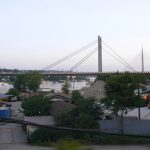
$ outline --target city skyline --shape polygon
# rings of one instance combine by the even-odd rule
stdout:
[[[149,58],[149,52],[150,46],[149,42],[150,24],[149,18],[150,10],[149,11],[150,4],[150,0],[128,0],[124,1],[116,0],[92,0],[73,1],[67,0],[58,0],[54,1],[50,0],[25,0],[21,1],[17,0],[8,0],[4,1],[0,1],[0,17],[1,21],[0,28],[0,68],[33,69],[41,69],[58,60],[68,54],[97,39],[97,35],[101,35],[103,41],[109,44],[115,51],[119,55],[136,69],[141,71],[141,59],[140,55],[142,50],[142,45],[143,45],[145,64],[145,70],[150,71],[148,70]],[[103,71],[115,71],[119,70],[124,71],[128,69],[105,52],[106,47],[103,47]],[[75,71],[77,71],[97,71],[97,52]],[[90,51],[86,51],[79,56],[74,57],[66,62],[53,68],[53,70],[68,70]]]

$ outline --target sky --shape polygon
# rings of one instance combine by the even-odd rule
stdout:
[[[91,42],[97,40],[97,36],[100,35],[103,41],[109,45],[114,51],[136,70],[141,71],[141,51],[143,45],[145,71],[149,71],[150,41],[150,1],[148,0],[0,0],[0,68],[21,69],[42,69],[58,60],[72,52],[77,50]],[[115,59],[108,53],[109,49],[102,43],[103,67],[103,71],[125,71],[129,70],[127,66]],[[81,54],[74,57],[63,63],[52,68],[54,70],[68,70],[89,53],[92,49],[98,47],[95,45]],[[88,59],[74,71],[97,71],[97,52],[93,56]]]

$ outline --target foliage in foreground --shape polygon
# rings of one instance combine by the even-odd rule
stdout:
[[[37,96],[33,96],[25,99],[22,104],[23,112],[25,115],[26,116],[36,116],[49,115],[51,102],[50,102],[49,98],[41,95]]]
[[[93,129],[97,129],[99,127],[98,124],[97,120],[99,119],[99,115],[100,115],[98,110],[94,107],[94,99],[84,99],[79,102],[78,101],[78,106],[68,113],[63,114],[56,119],[59,121],[57,125],[60,126],[68,127],[72,128],[76,128]]]
[[[62,140],[74,140],[78,141],[83,144],[148,144],[150,139],[149,137],[139,137],[133,136],[135,137],[130,136],[106,134],[94,133],[72,132],[74,131],[63,131],[53,130],[44,128],[40,128],[31,134],[29,141],[32,144],[43,145],[47,146],[51,144],[51,145],[55,145],[53,144],[56,143]]]

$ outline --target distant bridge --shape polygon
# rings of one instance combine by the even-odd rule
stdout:
[[[109,74],[115,75],[116,73],[116,75],[119,74],[127,73],[134,74],[141,74],[150,75],[150,72],[59,72],[55,71],[57,72],[41,72],[42,75],[47,76],[93,76]],[[1,78],[2,77],[7,76],[16,76],[22,74],[29,73],[31,72],[21,72],[19,73],[0,73]]]
[[[100,36],[98,36],[98,39],[88,44],[73,52],[65,56],[53,63],[39,70],[38,71],[42,73],[45,76],[63,75],[70,76],[94,76],[102,74],[116,74],[125,73],[123,72],[104,72],[102,68],[102,50],[103,50],[108,54],[111,56],[125,67],[127,68],[129,73],[130,72],[135,74],[143,72],[145,74],[150,74],[150,70],[149,72],[145,72],[144,69],[144,64],[143,47],[142,50],[142,60],[141,67],[142,65],[141,72],[139,72],[134,68],[127,62],[121,57],[107,44],[103,41],[102,40]],[[98,50],[98,71],[96,72],[76,72],[75,69],[88,59],[90,57],[97,52]],[[91,50],[91,48],[95,47],[95,43],[97,46],[97,47],[93,49],[82,59],[75,64],[69,69],[66,70],[68,71],[55,71],[55,69],[51,69],[54,67],[75,56],[81,53],[86,51],[84,50]],[[22,70],[18,72],[13,71],[5,72],[5,69],[3,73],[2,71],[0,74],[0,76],[17,76],[15,75],[26,73],[32,71],[36,71],[34,70]],[[103,45],[104,47],[101,46]]]

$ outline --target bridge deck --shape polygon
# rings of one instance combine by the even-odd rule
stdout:
[[[101,75],[110,74],[114,75],[112,74],[116,75],[114,74],[118,75],[116,74],[122,74],[126,72],[101,72],[103,73],[95,72],[43,72],[41,73],[45,76],[52,76],[56,75],[59,76],[63,75],[70,76],[94,76]],[[28,72],[21,72],[19,73],[0,73],[0,76],[14,76],[26,73]],[[129,72],[127,73],[134,74],[143,74],[150,75],[150,72]]]

